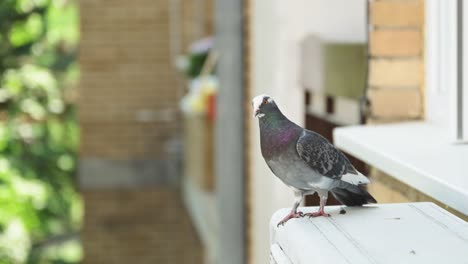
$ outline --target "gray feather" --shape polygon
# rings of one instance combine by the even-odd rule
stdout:
[[[340,179],[342,175],[349,173],[357,174],[357,172],[343,153],[342,153],[324,138],[320,135],[312,131],[304,130],[298,140],[297,139],[296,147],[298,154],[310,167],[310,168],[324,176],[334,179]]]

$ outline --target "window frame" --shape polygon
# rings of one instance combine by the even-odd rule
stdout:
[[[426,120],[437,125],[445,128],[450,137],[453,142],[468,142],[468,79],[468,52],[463,51],[468,49],[468,41],[463,40],[468,34],[468,20],[463,18],[463,14],[468,14],[468,4],[463,4],[463,0],[426,0],[425,47],[425,76],[426,90],[425,95],[426,113]]]

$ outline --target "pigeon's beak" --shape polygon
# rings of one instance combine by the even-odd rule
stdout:
[[[261,118],[266,115],[263,113],[258,109],[254,111],[254,117],[255,117]]]
[[[256,116],[257,118],[260,113],[260,111],[261,110],[257,109],[255,110],[254,111],[254,119]]]

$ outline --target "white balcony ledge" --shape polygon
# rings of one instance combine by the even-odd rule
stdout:
[[[403,182],[468,216],[468,145],[456,144],[450,142],[443,129],[424,122],[409,122],[396,124],[343,127],[334,130],[334,141],[337,147]]]
[[[284,226],[277,227],[277,223],[289,212],[289,208],[279,210],[272,216],[270,224],[270,263],[279,264],[304,263],[314,263],[318,264],[333,263],[361,264],[372,263],[466,263],[468,242],[468,224],[455,216],[432,203],[410,203],[406,204],[377,204],[373,206],[345,208],[347,214],[339,214],[341,206],[327,206],[325,210],[330,213],[332,217],[302,218],[289,220]],[[313,212],[319,208],[313,207],[299,208],[304,212]]]

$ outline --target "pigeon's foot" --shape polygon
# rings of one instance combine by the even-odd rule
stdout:
[[[280,225],[284,225],[288,220],[295,218],[300,218],[304,216],[304,213],[299,211],[296,212],[292,211],[289,214],[283,218],[277,225],[278,228]]]
[[[308,218],[313,217],[323,216],[326,217],[330,217],[330,214],[325,213],[323,210],[319,210],[321,211],[311,213],[307,213],[304,215],[310,217]]]

